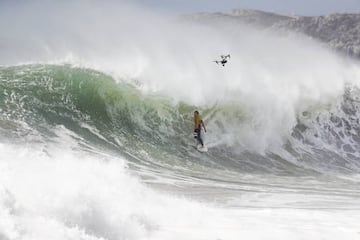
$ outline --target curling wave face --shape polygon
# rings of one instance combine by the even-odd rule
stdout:
[[[281,142],[274,142],[258,149],[255,141],[261,142],[263,127],[257,125],[256,113],[247,106],[232,102],[218,103],[200,108],[209,128],[209,136],[206,140],[211,151],[205,156],[194,152],[191,136],[192,128],[192,111],[197,107],[185,102],[174,102],[166,96],[145,94],[138,90],[136,86],[125,83],[119,84],[112,77],[97,71],[64,65],[26,65],[13,67],[3,67],[0,72],[1,86],[1,130],[7,134],[15,134],[19,127],[35,131],[46,139],[51,139],[54,134],[52,129],[57,126],[63,126],[81,138],[81,142],[104,148],[129,157],[131,163],[175,170],[191,175],[194,170],[204,174],[210,171],[227,171],[242,173],[265,173],[290,175],[315,174],[322,173],[331,174],[358,173],[360,165],[359,159],[360,141],[358,136],[360,132],[359,115],[359,89],[350,86],[331,104],[319,104],[296,114],[296,122],[287,136],[281,136]],[[197,158],[203,159],[194,166],[188,166]]]

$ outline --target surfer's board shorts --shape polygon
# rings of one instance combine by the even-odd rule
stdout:
[[[199,142],[199,143],[203,145],[203,142],[201,138],[201,128],[198,128],[194,130],[194,138],[196,138]]]

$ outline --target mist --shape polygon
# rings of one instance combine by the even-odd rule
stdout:
[[[263,31],[246,26],[235,26],[224,23],[217,27],[197,24],[175,16],[163,15],[132,5],[128,2],[67,1],[42,3],[36,2],[14,4],[1,7],[0,14],[0,24],[2,31],[0,37],[0,65],[38,64],[69,64],[98,70],[112,75],[120,83],[124,82],[133,84],[145,94],[153,94],[167,97],[176,103],[181,101],[201,107],[215,105],[236,104],[247,110],[251,120],[245,127],[251,129],[247,136],[242,132],[243,141],[260,148],[274,142],[281,142],[282,136],[288,135],[296,123],[296,116],[311,106],[334,102],[342,95],[346,83],[358,84],[360,73],[358,65],[343,59],[319,43],[302,35],[292,33],[282,34]],[[226,67],[218,66],[213,62],[222,54],[231,54],[231,58]],[[263,144],[259,143],[258,135],[262,135]],[[236,121],[228,125],[238,125]]]

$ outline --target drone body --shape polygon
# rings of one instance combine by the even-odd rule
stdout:
[[[228,61],[229,57],[230,59],[230,54],[226,55],[221,55],[221,60],[218,60],[214,61],[215,63],[220,64],[223,66],[225,66],[225,65]]]

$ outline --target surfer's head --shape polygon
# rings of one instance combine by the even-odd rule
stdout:
[[[196,110],[195,112],[194,110],[194,116],[200,115],[198,114],[200,113]]]

